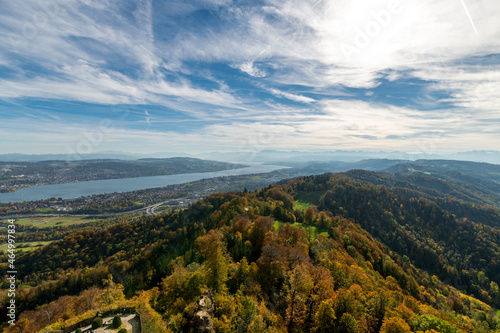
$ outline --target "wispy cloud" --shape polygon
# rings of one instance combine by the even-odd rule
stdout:
[[[413,147],[423,138],[448,149],[461,145],[482,147],[500,139],[494,120],[499,118],[500,64],[500,9],[494,0],[476,2],[449,0],[394,1],[380,0],[327,1],[267,0],[254,4],[236,5],[230,0],[211,0],[154,2],[150,0],[120,1],[58,1],[49,3],[32,0],[20,2],[4,2],[0,19],[0,99],[23,106],[31,101],[61,101],[85,104],[89,109],[125,105],[137,105],[137,115],[114,123],[117,129],[109,138],[109,145],[128,142],[125,133],[152,146],[166,139],[192,149],[198,145],[231,148],[236,141],[246,145],[252,136],[264,138],[255,144],[260,147],[331,147],[356,148]],[[411,89],[412,79],[424,86],[423,93],[403,107],[386,96],[397,96],[403,89]],[[64,118],[60,107],[54,109],[52,116],[54,126],[71,127],[74,120]],[[19,132],[50,146],[50,139],[40,134],[22,131],[19,124]],[[31,108],[19,114],[19,122],[27,113],[44,118],[47,110]],[[134,127],[137,120],[149,125],[147,133],[140,132]],[[61,130],[59,138],[71,139],[75,132]],[[90,116],[81,111],[80,118],[96,123],[95,115]],[[182,129],[167,124],[192,123]],[[442,114],[461,121],[446,122]],[[44,133],[34,122],[32,129]],[[165,124],[165,129],[158,129],[157,124]],[[173,112],[180,117],[171,120]],[[389,87],[394,90],[381,95]]]
[[[305,96],[284,92],[277,89],[270,89],[270,92],[276,96],[281,97],[283,97],[296,102],[305,103],[311,103],[315,101],[313,98],[310,98]]]
[[[255,65],[253,61],[249,61],[241,64],[231,66],[239,69],[243,72],[253,77],[265,77],[266,75],[265,71],[261,70],[258,69]]]

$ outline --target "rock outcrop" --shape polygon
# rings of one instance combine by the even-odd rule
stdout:
[[[198,310],[195,314],[194,323],[196,332],[215,332],[213,322],[212,316],[215,308],[214,303],[213,296],[210,290],[206,290],[203,295],[200,296],[198,303]]]

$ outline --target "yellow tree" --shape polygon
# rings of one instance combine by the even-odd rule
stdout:
[[[390,317],[392,318],[388,318],[384,319],[382,326],[380,330],[381,333],[406,333],[411,332],[411,328],[409,326],[403,319],[396,317]]]
[[[307,267],[301,264],[298,264],[289,276],[287,285],[284,288],[286,307],[286,318],[288,330],[289,332],[293,332],[298,326],[303,324],[307,315],[307,302],[313,288],[313,280]]]
[[[120,284],[116,284],[113,280],[113,276],[109,273],[107,279],[103,279],[102,282],[105,288],[105,292],[102,294],[101,299],[102,300],[104,304],[111,304],[117,302],[119,302],[125,300],[125,295],[124,297],[123,291],[124,287]]]
[[[210,288],[215,292],[224,292],[226,289],[226,282],[228,279],[228,264],[226,256],[226,247],[222,240],[222,234],[218,231],[212,230],[207,234],[196,239],[196,244],[200,252],[206,260],[204,264],[206,284]]]
[[[9,325],[4,331],[4,332],[9,333],[24,333],[29,331],[27,329],[29,325],[29,320],[25,318],[23,318],[16,321],[15,325]]]
[[[16,324],[20,333],[22,333],[26,332],[26,330],[29,324],[29,320],[25,318],[21,318],[23,319],[18,320]]]
[[[332,299],[327,299],[321,303],[315,315],[314,321],[314,325],[312,331],[314,333],[329,333],[335,331],[335,319],[336,319],[334,307],[335,305]]]

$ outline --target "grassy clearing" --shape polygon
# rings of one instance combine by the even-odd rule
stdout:
[[[158,214],[164,214],[172,212],[173,212],[177,209],[174,208],[162,206],[159,207],[159,208],[155,210],[155,213]],[[182,209],[178,209],[176,210],[180,210]]]
[[[312,205],[310,202],[305,202],[300,200],[296,200],[295,203],[295,208],[300,210],[305,211]]]
[[[31,225],[40,228],[47,228],[59,226],[65,226],[79,224],[87,223],[96,222],[103,219],[85,217],[69,216],[63,217],[39,217],[21,218],[16,220],[16,224],[23,225]]]
[[[55,210],[52,208],[39,208],[35,210],[36,212],[41,213],[47,213],[52,212]]]
[[[296,201],[303,203],[318,205],[319,203],[320,198],[325,194],[325,191],[314,191],[310,192],[299,192],[297,196]]]
[[[42,247],[52,242],[53,241],[36,241],[34,242],[29,242],[17,243],[16,246],[16,251],[25,252]],[[4,244],[0,245],[0,251],[4,251],[8,248],[8,244]]]
[[[317,235],[322,235],[326,237],[328,237],[328,233],[326,229],[297,222],[290,225],[300,228],[305,230],[307,235],[310,237],[312,237],[316,238]],[[274,227],[277,232],[278,230],[280,225],[284,225],[286,223],[279,221],[275,221],[274,223]]]
[[[262,180],[265,178],[261,175],[251,175],[253,176],[249,176],[248,175],[247,180],[253,181]]]
[[[423,171],[412,168],[408,168],[409,171],[413,172],[417,172],[422,173],[427,175],[431,175],[433,173],[429,172]]]
[[[280,225],[285,224],[281,222],[280,222],[276,220],[275,219],[274,224],[275,231],[278,231]]]

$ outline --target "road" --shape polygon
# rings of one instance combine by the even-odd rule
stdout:
[[[57,217],[72,216],[85,217],[89,216],[102,217],[108,217],[114,215],[118,215],[134,213],[144,213],[151,216],[157,215],[156,211],[158,207],[172,200],[172,199],[158,203],[145,207],[129,211],[123,212],[114,213],[94,214],[26,214],[20,215],[0,216],[0,220],[14,219],[34,217]],[[175,201],[185,201],[188,199],[183,198],[179,198]]]
[[[167,201],[150,206],[146,207],[146,214],[153,216],[157,214],[156,213],[155,210],[160,206],[166,202]]]

